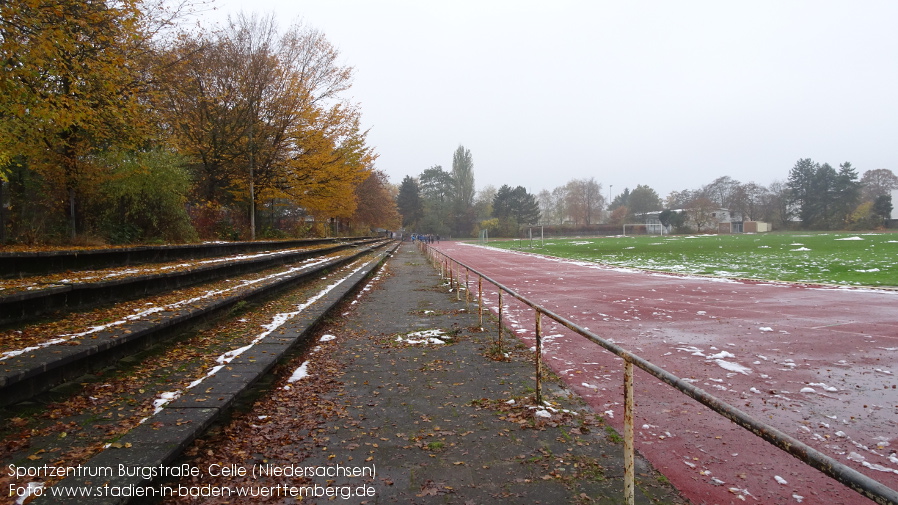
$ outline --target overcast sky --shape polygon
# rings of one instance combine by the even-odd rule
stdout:
[[[785,179],[799,157],[834,165],[850,160],[860,173],[882,167],[898,172],[898,6],[896,1],[625,1],[481,1],[216,0],[219,13],[275,13],[282,28],[297,20],[322,31],[356,73],[349,96],[361,105],[370,142],[380,155],[376,165],[396,183],[435,164],[451,170],[452,152],[461,144],[472,151],[476,186],[522,185],[533,193],[559,186],[574,178],[596,178],[607,196],[646,183],[663,197],[673,190],[696,189],[723,175],[764,185]]]

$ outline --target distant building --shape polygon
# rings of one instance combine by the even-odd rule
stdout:
[[[891,220],[898,220],[898,189],[891,189],[891,198],[893,207],[891,214]]]
[[[737,233],[761,233],[770,231],[772,227],[767,223],[752,221],[743,222],[743,216],[739,213],[732,213],[727,209],[720,208],[709,211],[706,217],[707,221],[702,224],[701,232],[713,232],[722,234]],[[661,211],[648,212],[645,216],[648,233],[655,233],[668,234],[672,231],[670,227],[662,227],[659,218]],[[686,226],[694,229],[698,227],[693,218],[695,214],[683,209],[671,210],[677,213],[684,212],[686,216]]]
[[[706,232],[709,231],[718,232],[720,229],[719,225],[722,223],[727,225],[726,229],[723,233],[742,233],[742,217],[738,213],[732,214],[728,209],[722,208],[711,210],[708,216],[708,222],[704,223],[702,231]],[[653,211],[645,214],[645,221],[649,230],[662,230],[659,216],[662,211]],[[692,213],[684,209],[672,209],[672,212],[679,213],[685,213],[686,217],[686,226],[693,228],[698,228],[692,217]],[[663,227],[662,234],[667,234],[671,232],[670,226]]]

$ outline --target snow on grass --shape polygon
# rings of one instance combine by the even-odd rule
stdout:
[[[647,247],[657,243],[657,237],[629,237],[625,240],[613,237],[591,240],[591,247],[575,246],[568,240],[555,240],[541,248],[534,248],[532,252],[508,251],[509,253],[532,256],[549,254],[555,262],[564,257],[566,263],[624,272],[630,268],[634,272],[647,270],[689,275],[734,277],[744,279],[760,279],[773,281],[852,286],[896,286],[894,273],[898,266],[898,262],[891,252],[890,237],[877,235],[865,236],[860,242],[851,236],[827,234],[776,234],[772,235],[706,235],[687,240],[665,237],[663,247]],[[505,248],[509,245],[501,243],[490,244],[490,248]],[[480,247],[486,246],[464,243],[469,246]]]

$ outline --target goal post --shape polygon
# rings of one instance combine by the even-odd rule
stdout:
[[[539,240],[540,247],[544,247],[544,227],[539,225],[539,236],[537,237],[534,236],[534,228],[536,228],[532,226],[528,228],[528,236],[530,244],[530,248],[534,248],[534,240]]]

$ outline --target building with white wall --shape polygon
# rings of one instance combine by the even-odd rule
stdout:
[[[892,220],[898,220],[898,189],[892,189],[891,192],[891,198],[893,207],[890,218]]]

